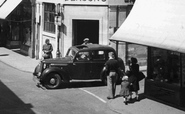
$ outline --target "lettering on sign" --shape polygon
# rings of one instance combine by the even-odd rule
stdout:
[[[106,2],[106,0],[64,0],[67,1],[83,1],[96,2]]]
[[[93,5],[91,4],[102,5],[107,5],[108,4],[107,0],[65,0],[65,3],[68,4],[86,4]]]

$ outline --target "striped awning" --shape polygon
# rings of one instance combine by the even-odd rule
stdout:
[[[19,4],[22,0],[0,0],[0,17],[1,19],[5,19]]]
[[[121,41],[139,44],[147,46],[160,48],[179,52],[185,53],[185,0],[136,0],[136,1],[129,15],[125,21],[110,39],[111,40]]]

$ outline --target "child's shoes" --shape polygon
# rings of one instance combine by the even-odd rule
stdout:
[[[123,97],[125,98],[123,98],[125,105],[129,104],[128,103],[128,98]]]

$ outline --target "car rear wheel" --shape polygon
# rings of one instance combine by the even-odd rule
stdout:
[[[56,73],[50,73],[46,79],[44,83],[44,86],[48,89],[55,89],[59,87],[61,85],[62,81],[60,75]]]

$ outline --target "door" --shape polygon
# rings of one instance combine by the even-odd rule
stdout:
[[[92,52],[92,67],[91,74],[92,74],[91,78],[94,79],[99,79],[100,78],[100,74],[103,68],[106,61],[105,51],[101,50],[96,50]]]
[[[79,45],[83,43],[84,38],[89,38],[90,43],[94,43],[98,44],[99,42],[99,20],[73,20],[73,40],[72,44],[75,45]]]
[[[89,52],[84,52],[86,51],[77,53],[76,57],[74,58],[73,69],[71,72],[73,72],[72,75],[73,73],[72,79],[87,80],[91,78],[91,62],[92,64]]]

